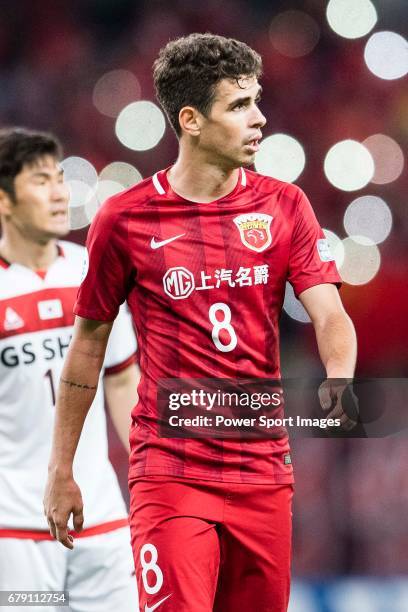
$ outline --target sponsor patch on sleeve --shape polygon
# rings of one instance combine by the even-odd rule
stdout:
[[[330,250],[329,244],[327,238],[317,239],[317,248],[321,261],[326,262],[330,261],[334,261],[334,258]]]

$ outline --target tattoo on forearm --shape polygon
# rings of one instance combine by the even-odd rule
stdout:
[[[92,386],[85,384],[80,384],[73,381],[70,381],[65,379],[61,377],[60,380],[63,383],[70,386],[71,387],[75,387],[83,389],[91,390],[95,390],[97,387],[97,385],[93,386]]]

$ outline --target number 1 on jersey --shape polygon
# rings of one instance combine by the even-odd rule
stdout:
[[[213,325],[212,334],[212,338],[216,348],[222,352],[229,352],[235,349],[237,345],[237,337],[234,329],[231,324],[231,310],[227,304],[219,302],[212,305],[209,310],[209,317],[210,321]],[[223,344],[220,339],[220,334],[221,330],[225,330],[230,336],[230,342],[227,344]],[[220,310],[224,317],[222,321],[218,320],[216,315]]]
[[[55,387],[53,378],[53,374],[51,369],[50,369],[45,373],[44,378],[49,378],[49,383],[51,395],[52,405],[55,406],[56,400]]]

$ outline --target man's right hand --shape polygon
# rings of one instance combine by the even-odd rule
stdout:
[[[68,527],[68,521],[72,512],[73,518],[73,524],[76,532],[82,531],[83,525],[83,505],[81,492],[72,475],[60,475],[50,470],[44,497],[44,512],[47,518],[48,523],[51,535],[67,548],[73,549],[73,537],[69,534]]]

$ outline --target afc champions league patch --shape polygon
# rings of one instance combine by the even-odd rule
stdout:
[[[250,213],[240,215],[234,218],[234,222],[239,231],[242,243],[248,248],[256,252],[261,252],[267,249],[272,244],[271,225],[273,217],[267,214],[259,213]]]
[[[82,283],[85,278],[86,278],[89,268],[89,256],[88,251],[86,248],[84,255],[84,256],[81,273],[80,283]]]

